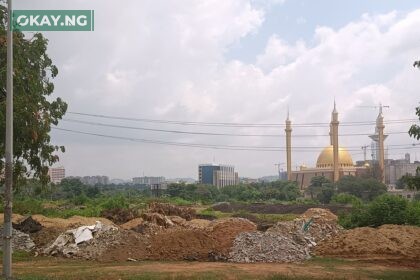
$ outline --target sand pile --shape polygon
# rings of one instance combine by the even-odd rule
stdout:
[[[378,228],[363,227],[345,231],[341,234],[321,242],[315,249],[315,255],[357,259],[405,259],[420,260],[420,228],[415,226],[393,225],[384,225]]]

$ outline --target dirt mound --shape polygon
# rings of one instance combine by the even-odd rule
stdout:
[[[378,228],[363,227],[345,231],[341,234],[329,239],[323,240],[315,249],[316,255],[338,257],[356,259],[395,259],[420,260],[420,228],[413,226],[391,225],[384,225]]]
[[[123,224],[133,219],[138,217],[138,211],[134,209],[130,209],[116,208],[117,209],[113,209],[103,210],[100,215],[105,218],[112,221],[116,224],[118,225]]]
[[[148,213],[158,213],[165,216],[178,216],[188,221],[195,218],[196,214],[196,212],[193,208],[178,206],[173,205],[168,203],[164,203],[153,202],[149,204],[149,206]]]
[[[209,226],[211,222],[209,220],[201,219],[193,219],[187,222],[187,227],[203,229],[209,227]]]
[[[143,219],[141,218],[136,218],[134,219],[133,219],[119,226],[123,229],[128,230],[129,230],[134,228],[142,224],[143,223]]]
[[[149,255],[150,246],[150,242],[149,237],[135,232],[133,231],[123,230],[119,232],[120,236],[120,241],[109,245],[106,251],[103,252],[97,259],[103,262],[117,262],[125,261],[129,258],[137,260],[147,260]]]
[[[42,229],[42,225],[38,222],[34,220],[31,216],[28,216],[18,223],[17,224],[13,223],[13,228],[22,232],[27,233],[34,233],[39,231]]]
[[[310,208],[301,215],[301,218],[307,219],[311,219],[319,221],[320,220],[323,222],[336,222],[338,221],[338,217],[330,211],[328,209],[318,208]]]
[[[67,219],[59,218],[52,218],[46,217],[42,215],[32,215],[32,218],[36,221],[40,223],[43,227],[48,228],[53,228],[68,229],[83,225],[90,224],[95,224],[96,221],[99,221],[106,225],[113,225],[115,224],[111,221],[107,219],[100,217],[91,217],[73,216]]]
[[[256,231],[257,230],[257,226],[249,220],[242,218],[227,218],[213,221],[209,224],[208,228],[210,229],[211,235],[215,241],[215,250],[223,256],[227,256],[232,246],[235,239],[240,233]]]
[[[25,217],[19,214],[12,214],[12,223],[18,223],[25,218]],[[4,213],[0,213],[0,224],[3,224],[4,222]]]
[[[194,229],[182,229],[178,230],[161,232],[156,235],[152,236],[150,243],[151,245],[150,250],[149,259],[154,260],[208,260],[209,255],[215,250],[215,242],[210,233],[204,230]]]

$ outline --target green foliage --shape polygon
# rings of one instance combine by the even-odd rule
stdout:
[[[408,189],[420,191],[420,167],[418,167],[416,171],[416,175],[414,176],[410,175],[410,174],[405,175],[400,179],[407,185]]]
[[[101,205],[103,209],[108,210],[117,209],[121,208],[123,209],[127,209],[129,208],[129,204],[127,200],[122,196],[120,195],[121,196],[108,197]]]
[[[360,204],[355,206],[349,214],[341,214],[339,217],[339,222],[343,227],[348,228],[367,226],[377,227],[384,224],[397,224],[399,225],[404,224],[420,226],[420,203],[416,201],[412,202],[400,197],[385,194],[378,197],[368,204]]]
[[[410,128],[408,134],[409,132],[409,135],[417,140],[420,140],[420,126],[416,124],[413,124]],[[420,106],[418,107],[416,107],[416,114],[420,121]],[[420,69],[420,63],[418,60],[417,63],[417,65]]]
[[[64,147],[51,144],[50,132],[52,126],[56,126],[67,110],[67,104],[60,98],[55,99],[50,96],[55,88],[51,80],[59,74],[57,68],[46,53],[48,41],[41,33],[25,34],[32,37],[28,39],[23,32],[13,32],[14,40],[14,156],[14,185],[18,192],[20,184],[25,181],[26,175],[39,178],[42,184],[46,184],[49,180],[48,173],[48,167],[59,160],[58,151],[64,152]],[[5,130],[6,68],[6,30],[6,8],[0,4],[0,42],[0,87],[0,139],[5,139]],[[4,170],[4,156],[5,150],[4,141],[0,141],[0,170]]]
[[[385,185],[377,180],[373,178],[365,178],[350,176],[344,176],[339,179],[336,184],[338,193],[346,193],[351,194],[355,196],[364,200],[370,201],[380,195],[386,193],[387,189]]]
[[[205,203],[209,203],[227,201],[243,201],[247,202],[256,201],[267,201],[271,200],[276,201],[292,201],[297,199],[301,195],[295,182],[275,181],[277,182],[265,183],[258,183],[246,185],[241,185],[227,186],[220,189],[214,186],[209,185],[183,184],[170,184],[166,192],[168,196],[173,198],[178,197],[185,200]]]
[[[363,203],[361,199],[353,195],[345,193],[341,193],[333,196],[331,200],[332,203],[343,204],[350,204],[354,206],[358,206],[363,204],[361,203]]]

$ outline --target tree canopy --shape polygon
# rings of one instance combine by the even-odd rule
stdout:
[[[60,98],[55,99],[50,96],[54,90],[54,85],[51,80],[57,76],[58,70],[46,53],[48,41],[41,33],[35,33],[28,38],[21,32],[15,31],[13,35],[14,45],[14,74],[13,78],[14,86],[14,178],[15,186],[18,180],[30,175],[40,179],[42,183],[48,182],[48,167],[59,160],[58,151],[64,152],[64,146],[52,145],[50,136],[51,126],[56,126],[67,110],[67,104]],[[0,171],[4,170],[6,101],[6,76],[7,32],[6,28],[7,16],[7,9],[0,3],[0,133]]]

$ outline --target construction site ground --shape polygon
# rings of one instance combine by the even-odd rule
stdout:
[[[330,210],[318,208],[309,208],[299,215],[293,214],[294,219],[281,218],[276,221],[261,220],[262,215],[285,215],[240,212],[230,216],[208,220],[199,218],[194,209],[159,203],[151,203],[147,209],[133,217],[126,218],[125,212],[114,211],[109,215],[112,220],[102,217],[86,217],[74,216],[67,219],[46,217],[41,215],[24,216],[13,214],[14,231],[13,248],[15,248],[13,270],[18,279],[187,279],[420,279],[420,227],[404,225],[384,225],[376,228],[364,227],[346,230],[337,223],[338,217]]]
[[[34,257],[20,253],[15,256],[14,271],[16,277],[23,280],[60,279],[120,279],[124,280],[139,279],[285,279],[359,279],[420,279],[420,268],[413,263],[355,261],[326,258],[316,258],[298,264],[286,263],[263,263],[245,264],[218,262],[123,262],[104,263],[93,261],[86,261],[49,257]]]

